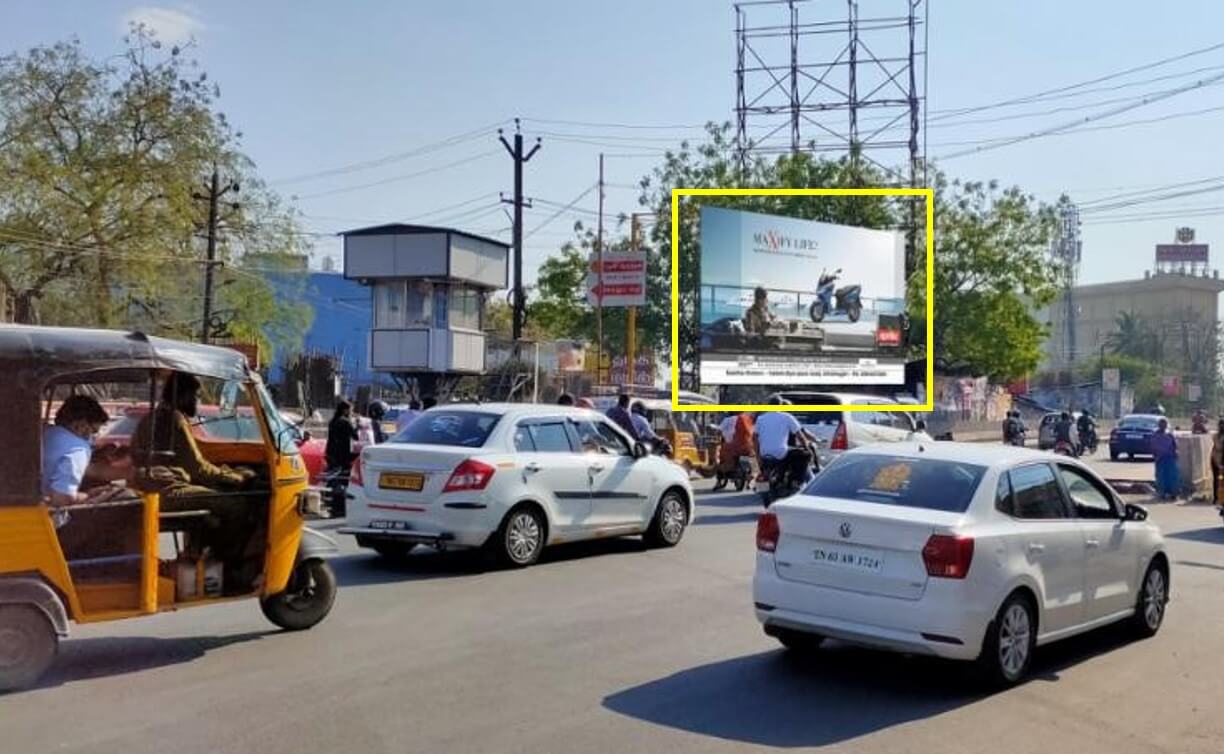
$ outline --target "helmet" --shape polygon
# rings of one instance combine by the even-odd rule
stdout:
[[[1062,411],[1060,416],[1062,420],[1067,420],[1071,418],[1071,416],[1070,412],[1066,411]]]
[[[367,415],[372,419],[376,421],[380,420],[385,416],[389,409],[389,405],[379,399],[369,404],[367,411]]]
[[[646,415],[646,409],[643,402],[638,400],[632,402],[630,409],[632,413],[644,416]]]

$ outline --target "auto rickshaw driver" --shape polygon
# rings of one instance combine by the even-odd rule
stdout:
[[[209,512],[209,525],[203,533],[203,543],[224,566],[224,592],[230,594],[241,594],[250,590],[254,579],[262,568],[258,560],[245,558],[252,528],[251,511],[246,498],[225,492],[250,489],[258,477],[250,468],[237,469],[212,464],[202,454],[191,430],[190,419],[197,415],[201,385],[198,378],[183,372],[173,372],[164,384],[162,401],[140,421],[132,437],[131,447],[135,459],[148,459],[149,469],[134,484],[160,491],[162,512],[205,510]]]

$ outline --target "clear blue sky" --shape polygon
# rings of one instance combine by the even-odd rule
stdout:
[[[514,3],[371,0],[361,3],[260,1],[171,4],[10,0],[0,12],[0,52],[14,51],[76,35],[91,53],[108,54],[118,49],[126,18],[142,17],[170,40],[194,35],[201,64],[222,87],[221,107],[244,134],[245,147],[265,177],[286,195],[298,194],[308,229],[330,231],[395,220],[443,221],[508,239],[509,220],[494,204],[498,191],[511,191],[511,162],[491,134],[365,170],[307,181],[276,183],[281,179],[399,154],[520,115],[529,118],[676,126],[731,119],[735,88],[732,3],[724,0],[625,0],[618,2],[523,0]],[[1082,81],[1224,41],[1224,4],[1208,0],[1163,5],[1135,2],[1033,0],[1024,3],[931,0],[929,104],[932,113],[996,102]],[[1224,174],[1223,111],[1122,128],[1046,138],[946,161],[941,166],[954,176],[1014,183],[1051,201],[1064,189],[1083,202],[1136,187],[1196,180]],[[550,137],[527,169],[526,192],[542,200],[524,221],[530,231],[595,182],[598,151],[633,155],[607,158],[608,212],[636,210],[635,183],[658,159],[647,154],[685,135],[682,129],[631,130],[528,123],[524,131],[575,134],[615,146],[599,146]],[[1092,224],[1085,214],[1083,280],[1091,282],[1139,276],[1150,265],[1155,242],[1171,241],[1178,218]],[[1182,72],[1179,78],[1068,99],[985,111],[973,117],[984,119],[1137,96],[1224,72],[1224,49],[1099,85],[1103,87]],[[953,123],[929,129],[930,156],[939,157],[957,149],[943,144],[1027,133],[1109,108],[1095,108],[989,123]],[[1216,84],[1098,122],[1106,125],[1224,106],[1224,86]],[[528,240],[528,270],[563,240],[580,214],[567,213]],[[1115,211],[1117,219],[1164,208],[1220,208],[1218,192]],[[1186,219],[1219,256],[1224,255],[1224,220],[1218,215]],[[431,170],[428,174],[363,189],[309,196]],[[879,5],[890,11],[902,0],[861,0],[863,16]],[[317,252],[336,254],[338,242],[321,240]],[[594,211],[593,192],[577,208]],[[455,204],[451,212],[426,214]]]

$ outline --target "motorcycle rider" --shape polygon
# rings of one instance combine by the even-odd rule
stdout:
[[[384,419],[390,407],[388,404],[380,400],[377,400],[369,404],[367,411],[367,416],[371,421],[375,445],[387,442],[388,437],[382,425]]]
[[[655,432],[648,417],[644,403],[640,399],[632,402],[630,409],[630,419],[639,441],[652,443],[656,451],[667,456],[671,456],[671,449],[669,443]]]
[[[754,291],[754,303],[746,312],[743,318],[744,326],[748,333],[755,335],[765,335],[770,324],[776,320],[775,315],[770,311],[767,299],[768,294],[765,288],[757,287]]]
[[[816,457],[813,449],[815,438],[803,429],[793,415],[785,411],[764,411],[756,419],[754,430],[755,453],[762,471],[767,474],[779,464],[786,464],[790,478],[805,484],[812,478],[812,464]],[[783,398],[773,395],[769,400],[769,405],[783,405]]]
[[[1017,410],[1008,410],[1006,419],[1003,424],[1003,436],[1005,444],[1022,445],[1026,430],[1020,417],[1020,412]]]
[[[1055,425],[1055,448],[1061,443],[1066,443],[1070,448],[1073,455],[1078,455],[1078,449],[1072,435],[1072,428],[1074,423],[1070,412],[1066,411],[1062,411],[1058,420]]]
[[[1092,447],[1096,445],[1096,437],[1095,420],[1090,410],[1085,408],[1081,413],[1077,421],[1077,427],[1080,450]]]
[[[1192,434],[1208,434],[1208,417],[1206,413],[1201,407],[1195,410],[1192,419]]]

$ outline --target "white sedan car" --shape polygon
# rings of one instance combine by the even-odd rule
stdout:
[[[1123,503],[1099,477],[1076,460],[1005,446],[929,442],[869,446],[847,452],[830,465],[801,494],[775,504],[758,522],[754,598],[756,615],[766,632],[790,649],[811,650],[825,637],[902,652],[976,661],[991,680],[1004,685],[1016,683],[1027,673],[1035,647],[1120,620],[1129,620],[1141,636],[1151,636],[1160,628],[1170,591],[1170,565],[1160,532],[1141,507]]]
[[[641,534],[652,546],[675,546],[694,516],[694,497],[685,471],[665,458],[649,454],[605,417],[593,411],[555,406],[524,404],[468,404],[435,408],[424,413],[387,443],[364,448],[350,480],[346,526],[340,532],[355,535],[357,544],[389,557],[402,555],[419,543],[441,549],[486,547],[503,564],[518,567],[534,564],[546,545],[595,538]]]

